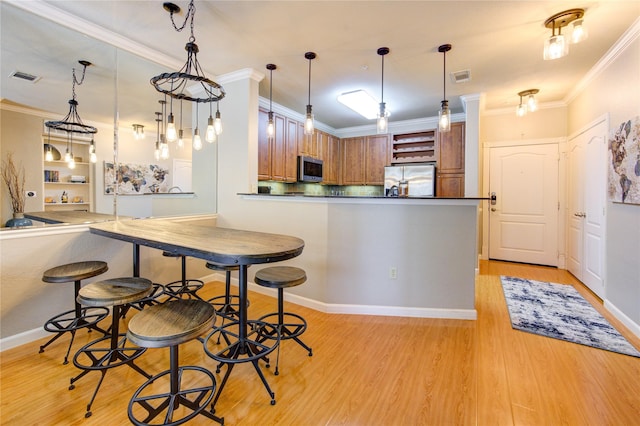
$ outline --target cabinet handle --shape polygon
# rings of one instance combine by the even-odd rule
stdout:
[[[491,211],[494,212],[496,211],[496,208],[491,208]]]

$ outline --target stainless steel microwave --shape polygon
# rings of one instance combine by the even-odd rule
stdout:
[[[323,160],[302,156],[298,156],[298,181],[303,182],[322,182],[323,170]]]

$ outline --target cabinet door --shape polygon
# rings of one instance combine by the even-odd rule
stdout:
[[[436,197],[464,197],[464,174],[438,174],[436,181]]]
[[[270,145],[266,131],[268,119],[268,111],[259,108],[258,137],[258,180],[271,180],[271,164]]]
[[[465,165],[465,123],[452,123],[450,132],[439,133],[438,154],[438,173],[464,173]]]
[[[354,137],[341,140],[342,150],[342,159],[341,163],[342,167],[342,179],[341,184],[346,185],[360,185],[365,183],[365,137]]]
[[[285,140],[285,149],[284,153],[285,159],[285,173],[284,180],[288,182],[297,182],[297,163],[298,141],[298,133],[299,127],[297,121],[287,118],[286,119],[286,126],[287,130]]]
[[[365,183],[368,185],[384,185],[384,167],[389,164],[389,135],[373,135],[366,137],[365,152],[366,156],[365,167]]]
[[[285,139],[286,132],[285,121],[285,117],[278,114],[274,114],[275,134],[271,146],[271,164],[272,180],[277,181],[285,181],[286,161],[286,143]]]
[[[341,168],[340,153],[340,139],[334,136],[330,135],[328,136],[329,154],[329,165],[328,176],[330,183],[335,184],[339,183],[340,172]]]

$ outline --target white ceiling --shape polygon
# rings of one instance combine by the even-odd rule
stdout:
[[[250,67],[268,76],[260,84],[260,95],[269,96],[268,62],[278,65],[273,74],[273,101],[303,114],[308,97],[308,63],[303,54],[311,50],[318,54],[311,67],[311,102],[316,119],[335,129],[372,124],[338,103],[335,98],[343,92],[363,88],[379,99],[381,79],[381,58],[375,51],[385,45],[392,51],[385,57],[384,96],[393,121],[436,116],[443,96],[443,55],[436,50],[440,44],[450,43],[453,47],[447,55],[447,73],[463,70],[471,71],[471,81],[454,85],[447,74],[445,92],[454,113],[462,112],[461,95],[484,94],[484,109],[514,108],[518,104],[518,91],[534,88],[541,90],[537,97],[541,103],[564,102],[582,79],[640,16],[640,1],[626,1],[196,1],[195,37],[200,49],[198,59],[210,78]],[[1,95],[4,99],[65,115],[71,92],[71,70],[81,58],[96,64],[88,69],[85,84],[77,89],[80,115],[86,120],[112,121],[116,101],[122,123],[143,122],[152,125],[159,95],[149,84],[149,78],[158,73],[177,70],[186,60],[184,46],[189,36],[188,28],[176,33],[160,1],[102,1],[98,0],[30,1],[3,0],[1,4],[2,22],[2,66]],[[543,42],[551,33],[543,23],[552,14],[575,7],[584,8],[590,38],[572,47],[568,57],[553,61],[542,60]],[[15,69],[43,77],[34,85],[9,79],[8,74]],[[61,21],[69,25],[90,28],[102,42],[60,25]],[[139,51],[139,57],[108,45],[104,40]],[[184,11],[176,20],[183,21],[188,2],[175,1]],[[224,118],[224,99],[219,105]],[[129,41],[120,43],[117,37],[123,37]],[[112,93],[118,87],[118,101]],[[34,15],[44,10],[45,17]]]

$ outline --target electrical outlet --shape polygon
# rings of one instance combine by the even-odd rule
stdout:
[[[26,197],[30,198],[37,197],[37,195],[36,191],[26,191]]]
[[[397,269],[395,266],[391,266],[389,269],[389,278],[392,279],[397,279]]]

